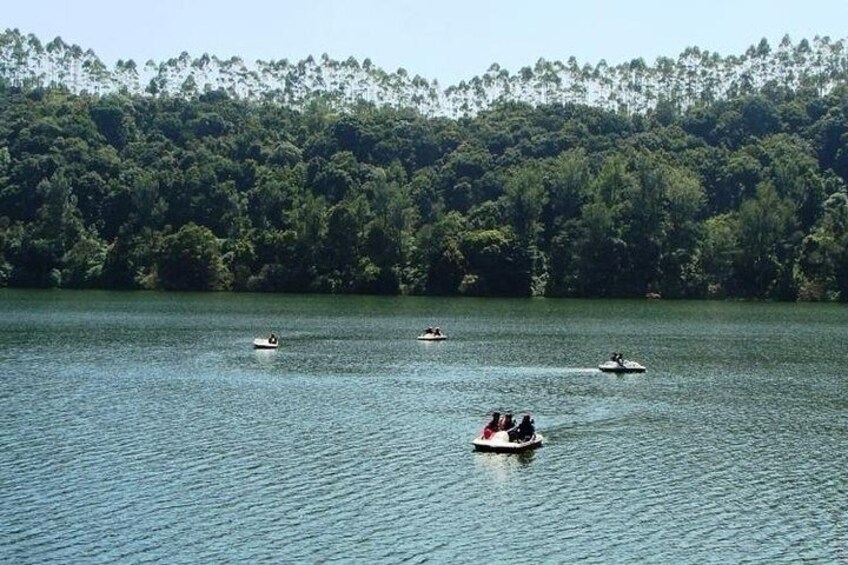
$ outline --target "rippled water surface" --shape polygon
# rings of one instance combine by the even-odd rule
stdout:
[[[736,563],[848,562],[848,309],[839,305],[642,301],[501,300],[21,291],[0,290],[0,563],[277,562],[437,562]],[[469,443],[494,409],[532,412],[547,444],[527,455],[475,454]],[[613,376],[595,370],[615,349],[649,367],[644,375]],[[253,351],[250,340],[273,330],[282,338],[278,351]],[[443,343],[417,342],[414,335],[436,323],[451,337]]]

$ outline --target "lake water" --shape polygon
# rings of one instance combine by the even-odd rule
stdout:
[[[434,562],[737,563],[848,563],[848,377],[845,371],[848,311],[844,305],[713,302],[404,298],[0,290],[0,563]],[[544,448],[524,455],[474,454],[470,442],[493,410],[529,411],[547,440]],[[615,376],[595,370],[615,349],[649,367],[645,374]],[[253,351],[251,340],[274,330],[282,341],[277,351]],[[413,339],[427,325],[440,325],[450,339],[439,344]]]

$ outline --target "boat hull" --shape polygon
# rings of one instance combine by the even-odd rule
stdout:
[[[417,340],[424,341],[443,341],[447,339],[447,335],[438,335],[438,336],[430,334],[422,334],[417,337]]]
[[[268,341],[267,339],[258,338],[253,340],[253,345],[254,349],[275,349],[279,346],[278,342],[273,343]]]
[[[503,438],[507,432],[499,432],[489,439],[484,439],[480,436],[471,441],[476,451],[485,452],[508,453],[518,453],[538,448],[542,446],[544,439],[542,435],[538,433],[534,434],[531,439],[523,442],[511,442]]]
[[[637,362],[625,361],[623,365],[613,361],[609,361],[598,366],[598,368],[603,372],[616,373],[642,373],[646,371],[646,368]]]

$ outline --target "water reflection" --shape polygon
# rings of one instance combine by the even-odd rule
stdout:
[[[267,349],[253,349],[253,356],[255,361],[259,364],[265,366],[269,366],[273,364],[277,354],[277,350]]]
[[[517,453],[507,453],[475,452],[474,455],[475,464],[484,471],[491,476],[493,480],[500,481],[509,479],[513,473],[517,472],[526,467],[535,459],[536,449]]]

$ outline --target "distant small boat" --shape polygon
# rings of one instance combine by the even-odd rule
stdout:
[[[276,349],[279,344],[278,340],[271,341],[270,339],[264,338],[255,338],[253,341],[253,347],[256,349]]]
[[[538,433],[534,433],[532,437],[525,441],[510,441],[507,431],[501,431],[494,434],[488,439],[484,439],[482,435],[475,438],[472,442],[476,451],[507,453],[517,453],[541,447],[544,439],[542,435]]]
[[[417,340],[428,341],[442,341],[447,339],[446,335],[442,333],[429,333],[425,332],[417,337]]]
[[[601,364],[598,368],[603,372],[622,373],[641,373],[646,371],[646,367],[634,361],[625,360],[620,363],[611,360]]]

